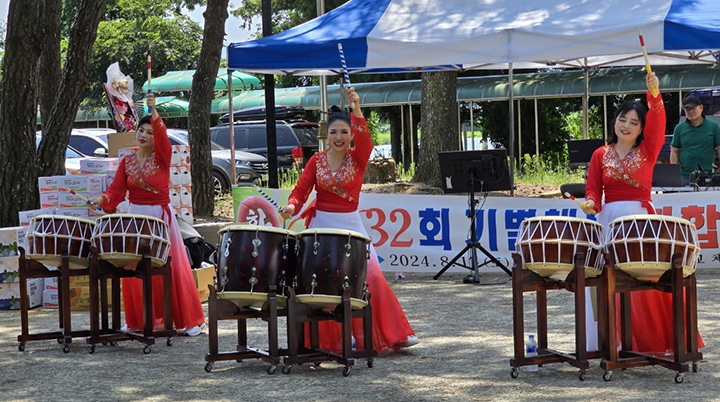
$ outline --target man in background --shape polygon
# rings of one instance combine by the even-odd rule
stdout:
[[[674,130],[671,145],[670,163],[675,164],[679,163],[681,167],[681,176],[686,186],[690,183],[690,174],[699,168],[704,172],[712,173],[716,148],[720,153],[720,124],[713,120],[706,118],[703,113],[703,106],[698,97],[690,95],[684,98],[682,104],[687,119],[676,126]]]

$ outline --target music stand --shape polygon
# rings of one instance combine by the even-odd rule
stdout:
[[[438,152],[443,190],[447,193],[463,193],[468,192],[469,202],[470,236],[465,247],[442,268],[432,279],[436,280],[448,269],[455,264],[473,271],[462,282],[479,284],[479,268],[493,262],[511,276],[509,269],[480,244],[476,232],[476,212],[475,208],[479,201],[475,199],[476,186],[487,196],[487,191],[510,191],[511,187],[507,164],[507,153],[505,149],[494,149],[490,150]],[[471,251],[471,266],[458,264],[457,260],[464,255],[467,251]],[[477,254],[478,250],[486,255],[490,259],[483,264],[478,263]]]

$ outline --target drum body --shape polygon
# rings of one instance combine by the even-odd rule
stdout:
[[[298,233],[299,255],[297,279],[295,290],[299,301],[312,307],[321,309],[332,308],[341,302],[341,297],[344,291],[345,277],[350,288],[353,307],[359,308],[364,305],[362,300],[367,273],[367,261],[369,257],[369,251],[370,239],[356,231],[333,229],[310,229]]]
[[[149,246],[152,267],[162,267],[167,260],[170,248],[168,224],[163,221],[151,216],[131,214],[110,214],[98,218],[95,223],[95,229],[92,236],[92,243],[98,250],[98,258],[109,262],[117,267],[122,268],[130,264],[141,260],[144,246]]]
[[[297,261],[297,240],[294,232],[279,228],[253,225],[230,225],[220,229],[221,242],[217,252],[218,257],[216,271],[219,288],[218,298],[231,300],[241,307],[261,305],[267,300],[267,294],[270,285],[275,285],[279,305],[284,306],[285,286],[290,286],[295,276]]]
[[[665,272],[671,269],[671,259],[673,254],[678,253],[682,254],[683,276],[687,277],[695,271],[700,251],[695,225],[684,219],[670,216],[656,215],[632,215],[618,218],[611,222],[609,229],[610,233],[607,245],[608,251],[615,259],[617,267],[621,270],[638,279],[643,280],[657,281]]]
[[[59,215],[38,215],[32,219],[29,225],[27,238],[28,242],[28,253],[27,257],[46,265],[55,266],[61,266],[61,247],[68,246],[69,268],[74,269],[88,268],[89,263],[89,255],[91,247],[91,237],[95,222],[85,219]]]
[[[532,271],[541,276],[564,281],[573,269],[573,260],[576,253],[581,252],[586,252],[584,265],[586,277],[597,277],[602,271],[603,258],[602,253],[602,248],[604,236],[604,227],[599,223],[585,219],[572,217],[554,216],[541,216],[525,219],[521,224],[516,247],[517,252],[522,256],[524,268]]]

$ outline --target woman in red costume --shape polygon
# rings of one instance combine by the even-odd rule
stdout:
[[[99,205],[107,212],[112,212],[120,202],[124,201],[127,192],[129,192],[129,213],[156,217],[168,223],[171,247],[169,253],[171,258],[173,315],[174,326],[178,329],[185,329],[185,334],[192,336],[200,334],[205,326],[205,319],[181,234],[169,200],[169,168],[171,161],[172,150],[165,126],[156,109],[154,95],[148,94],[147,105],[151,107],[151,115],[140,119],[135,137],[139,148],[136,152],[123,158],[120,163],[115,177],[109,190],[101,196],[90,201],[94,204]],[[134,330],[143,328],[142,290],[142,281],[135,278],[123,278],[122,289],[124,302],[125,320],[129,329]],[[160,277],[153,277],[153,307],[156,327],[161,327],[163,314],[162,281]]]
[[[284,218],[289,219],[300,211],[314,187],[317,193],[315,206],[307,209],[302,216],[306,218],[308,228],[329,228],[353,230],[367,236],[357,209],[364,174],[373,148],[367,124],[359,105],[360,98],[352,88],[347,88],[347,96],[353,110],[351,116],[334,107],[328,119],[328,149],[313,156],[309,161],[289,198],[289,204],[280,212]],[[376,252],[371,245],[371,255],[368,262],[367,277],[373,312],[373,341],[375,350],[379,352],[415,345],[418,341],[395,295],[382,274]],[[341,325],[333,322],[320,322],[320,347],[327,350],[341,350]],[[361,322],[353,322],[352,332],[359,346],[363,344]],[[354,139],[355,148],[349,147]]]
[[[587,179],[585,201],[583,211],[587,214],[597,214],[597,221],[608,229],[609,223],[619,217],[638,214],[656,214],[651,202],[652,173],[664,140],[666,121],[664,105],[658,88],[656,96],[652,96],[651,90],[659,87],[659,81],[653,72],[646,75],[647,95],[649,110],[639,101],[626,101],[616,112],[613,120],[614,128],[607,145],[597,149],[592,156]],[[672,314],[672,299],[670,294],[652,290],[631,293],[632,312],[631,310],[633,350],[640,352],[651,352],[661,354],[673,351]],[[597,350],[597,321],[587,320],[588,350]],[[594,317],[591,309],[586,317]],[[592,308],[592,304],[587,302],[588,309]],[[699,338],[700,347],[705,346]]]

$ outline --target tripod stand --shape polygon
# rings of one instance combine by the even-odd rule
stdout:
[[[481,190],[483,187],[483,181],[476,179],[477,175],[477,170],[474,164],[470,167],[469,174],[469,212],[468,216],[470,220],[470,238],[465,247],[442,268],[433,278],[436,280],[446,271],[454,265],[458,265],[472,271],[472,273],[464,278],[463,283],[480,283],[479,278],[479,268],[493,262],[511,276],[510,270],[500,261],[481,245],[477,237],[476,230],[476,211],[475,206],[479,203],[475,198],[475,184],[478,180],[481,184]],[[471,251],[470,256],[470,267],[462,264],[457,264],[457,260],[461,258],[467,251]],[[478,250],[487,256],[490,260],[480,264],[478,263]]]

